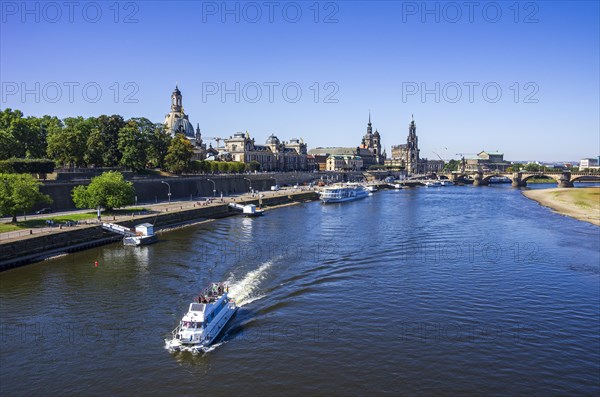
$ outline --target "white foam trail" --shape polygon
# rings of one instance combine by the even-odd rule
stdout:
[[[209,353],[213,351],[222,345],[226,343],[225,341],[221,341],[221,342],[210,345],[207,349],[203,351],[203,354],[205,354]]]
[[[232,277],[227,281],[230,287],[229,291],[229,295],[234,298],[238,307],[242,306],[264,297],[266,295],[255,295],[260,283],[265,277],[269,268],[270,268],[274,261],[269,260],[258,267],[258,268],[247,273],[241,280],[237,281]]]

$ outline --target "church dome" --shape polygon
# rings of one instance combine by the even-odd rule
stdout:
[[[266,143],[268,145],[279,145],[280,141],[279,140],[275,135],[272,134],[267,138]]]
[[[186,117],[182,118],[177,118],[174,122],[172,126],[172,133],[174,134],[178,133],[182,133],[187,137],[191,137],[192,139],[195,135],[194,128],[193,126]]]
[[[376,130],[374,134],[374,136],[375,136],[379,137],[380,135],[378,131]]]

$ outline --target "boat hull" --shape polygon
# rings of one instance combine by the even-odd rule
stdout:
[[[137,246],[148,245],[154,243],[158,241],[158,237],[157,235],[153,235],[151,236],[146,236],[140,237],[136,236],[130,237],[125,237],[123,240],[123,244],[126,246]]]
[[[336,198],[321,198],[321,200],[324,204],[333,203],[338,203],[343,202],[352,201],[368,197],[368,193],[363,195],[363,194],[350,197]]]

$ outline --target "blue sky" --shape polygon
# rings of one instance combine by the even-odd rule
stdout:
[[[301,136],[309,146],[356,146],[365,132],[369,109],[389,155],[391,145],[405,142],[412,113],[416,121],[422,158],[457,158],[456,153],[476,153],[482,150],[500,150],[508,160],[575,160],[600,154],[599,2],[476,2],[472,9],[460,2],[285,2],[252,2],[80,2],[70,10],[63,2],[16,2],[1,3],[0,58],[1,108],[18,108],[27,115],[88,116],[117,113],[127,117],[143,116],[159,123],[169,110],[170,95],[177,81],[182,92],[185,111],[194,125],[199,123],[204,136],[228,137],[246,129],[261,143],[272,133],[284,140]]]

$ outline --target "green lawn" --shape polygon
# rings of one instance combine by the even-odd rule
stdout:
[[[85,213],[78,213],[56,216],[47,215],[49,216],[43,218],[31,219],[24,221],[20,221],[15,224],[9,223],[0,223],[0,233],[33,228],[38,228],[47,226],[46,221],[51,219],[56,225],[70,221],[73,222],[96,218],[97,214],[96,212],[89,212]],[[121,209],[102,212],[102,216],[117,216],[128,215],[134,212],[138,213],[144,211],[152,212],[145,208],[129,208],[127,209]],[[18,217],[18,219],[23,219],[23,217]]]

